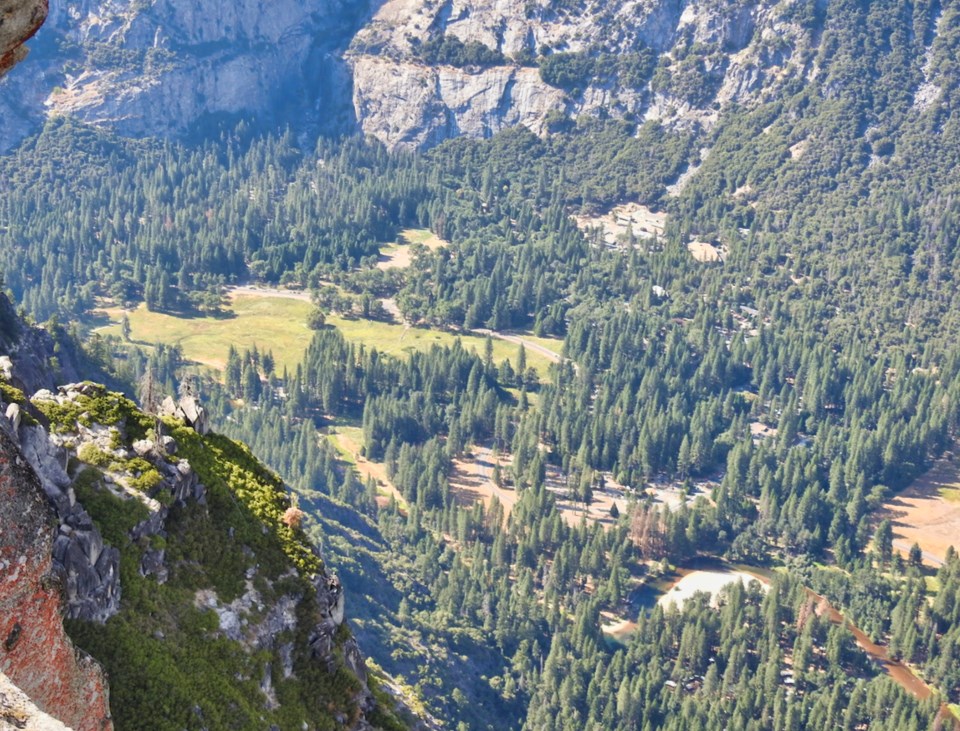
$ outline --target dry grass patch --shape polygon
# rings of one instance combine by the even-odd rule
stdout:
[[[704,263],[720,261],[722,258],[722,253],[721,249],[714,245],[706,242],[697,241],[686,244],[688,249],[696,261]]]
[[[949,454],[936,462],[929,471],[917,479],[906,489],[884,504],[884,517],[889,518],[893,524],[895,548],[905,554],[915,541],[925,553],[924,561],[937,566],[943,559],[949,546],[960,548],[960,461],[956,455]]]
[[[582,231],[587,232],[598,228],[602,230],[603,241],[608,245],[614,246],[627,239],[631,233],[638,239],[659,237],[663,235],[668,215],[664,212],[654,211],[647,207],[636,203],[629,203],[614,207],[609,213],[599,216],[577,216],[574,221]]]
[[[421,244],[432,250],[445,246],[449,244],[427,229],[406,229],[401,232],[396,243],[386,245],[380,248],[380,259],[377,264],[377,268],[383,270],[409,267],[412,262],[412,244]]]
[[[495,458],[492,448],[478,446],[473,446],[468,455],[453,461],[453,468],[449,478],[450,489],[459,505],[469,507],[480,501],[489,509],[495,497],[504,508],[504,517],[508,516],[519,497],[516,490],[503,488],[496,485],[493,479],[494,465],[498,463],[505,474],[509,467],[509,460]]]
[[[378,497],[377,501],[380,508],[385,507],[389,502],[391,496],[395,499],[403,511],[407,510],[407,503],[397,487],[392,482],[389,478],[384,464],[371,461],[361,454],[361,445],[363,441],[363,433],[360,427],[337,425],[329,428],[326,433],[327,437],[339,452],[344,461],[350,464],[360,476],[363,482],[372,477],[377,486]]]
[[[588,524],[600,523],[606,529],[615,525],[616,521],[610,513],[615,504],[620,515],[626,515],[629,505],[627,489],[615,481],[611,473],[604,473],[604,489],[594,489],[592,502],[588,505],[572,499],[565,475],[559,468],[549,464],[546,469],[546,488],[554,494],[557,509],[566,523],[571,526],[576,526],[585,518]]]

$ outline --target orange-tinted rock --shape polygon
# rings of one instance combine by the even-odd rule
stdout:
[[[106,680],[100,667],[90,658],[77,650],[64,632],[62,621],[63,602],[59,577],[53,572],[52,549],[56,526],[52,512],[36,476],[7,434],[0,430],[0,670],[42,710],[77,731],[100,731],[111,728]]]

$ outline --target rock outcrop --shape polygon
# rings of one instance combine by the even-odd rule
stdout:
[[[119,580],[119,550],[106,545],[83,506],[78,502],[69,477],[62,466],[70,459],[91,459],[100,463],[103,476],[117,496],[142,502],[149,515],[130,531],[131,540],[165,536],[165,523],[171,505],[205,504],[205,489],[187,460],[173,458],[177,442],[167,435],[155,442],[149,439],[136,440],[128,447],[123,444],[127,425],[123,419],[110,424],[101,424],[87,417],[92,400],[120,404],[120,398],[95,383],[77,383],[59,387],[56,394],[44,389],[33,395],[33,402],[41,409],[64,409],[81,413],[80,422],[59,425],[49,433],[40,426],[22,426],[16,435],[28,460],[41,478],[44,490],[55,509],[60,526],[53,552],[55,563],[66,579],[67,617],[102,623],[119,610],[121,591]],[[163,548],[145,550],[141,562],[141,574],[154,576],[161,584],[167,579]],[[193,402],[192,415],[202,414],[202,407]],[[147,490],[140,489],[141,479],[149,479]],[[144,469],[151,472],[149,478],[143,478]]]
[[[57,532],[51,551],[54,569],[61,580],[65,601],[66,617],[99,622],[104,622],[119,611],[120,594],[119,573],[119,553],[116,548],[105,545],[102,537],[86,510],[77,502],[72,483],[64,468],[68,454],[56,444],[41,425],[8,419],[8,423],[0,423],[0,428],[19,446],[22,456],[37,475],[43,492],[53,509],[57,523]],[[0,401],[0,408],[7,411],[20,405],[13,403],[8,406]]]
[[[50,367],[55,337],[19,319],[5,296],[0,294],[0,497],[0,729],[7,716],[38,728],[57,728],[56,721],[78,730],[111,728],[105,676],[93,659],[76,650],[64,632],[63,617],[78,620],[84,632],[115,638],[111,631],[129,621],[132,604],[121,614],[120,557],[133,555],[139,563],[140,580],[183,587],[185,564],[209,578],[196,597],[195,607],[217,613],[220,635],[247,650],[236,659],[236,672],[262,675],[262,698],[251,701],[265,712],[283,712],[280,700],[298,688],[300,669],[314,664],[339,677],[351,690],[338,696],[301,699],[313,713],[334,712],[343,728],[363,730],[376,702],[367,684],[365,661],[345,624],[344,599],[340,582],[328,572],[298,526],[300,521],[282,482],[241,445],[209,432],[203,407],[195,397],[169,403],[167,419],[141,411],[129,398],[87,381],[41,389],[28,398],[22,388],[56,381]],[[230,553],[233,574],[223,574],[221,555],[212,543]],[[152,639],[159,642],[176,629],[158,622]],[[56,351],[68,358],[72,345],[64,335]],[[185,562],[182,547],[185,535],[196,552]],[[232,594],[222,602],[214,586]],[[168,559],[168,540],[179,544]],[[96,627],[120,612],[115,623]],[[174,589],[167,601],[183,596]],[[246,589],[235,595],[238,580]]]
[[[140,575],[165,584],[170,573],[164,549],[171,507],[179,506],[186,511],[207,511],[207,490],[186,458],[177,454],[184,439],[203,439],[203,435],[161,424],[138,410],[130,401],[95,384],[84,382],[38,392],[29,401],[5,382],[3,392],[10,404],[0,402],[0,442],[0,644],[0,672],[8,675],[10,689],[0,684],[0,709],[24,714],[20,690],[36,707],[76,729],[110,728],[104,676],[93,660],[79,653],[75,665],[67,660],[77,654],[63,632],[61,616],[101,623],[120,610],[119,550],[107,544],[77,495],[111,494],[110,500],[136,501],[143,516],[125,532],[124,544],[139,546]],[[339,580],[321,568],[307,581],[292,566],[281,576],[262,570],[251,549],[242,549],[252,559],[245,578],[245,592],[225,604],[213,589],[197,590],[196,607],[215,611],[222,636],[239,643],[252,655],[281,658],[279,664],[265,660],[261,686],[264,709],[279,708],[276,686],[294,677],[296,658],[307,657],[332,673],[345,669],[360,681],[350,702],[353,712],[340,711],[340,723],[347,728],[367,729],[366,715],[374,708],[364,660],[355,640],[345,630],[344,596]],[[199,403],[178,416],[194,430]],[[82,492],[79,486],[84,475],[90,476]],[[147,439],[130,436],[147,431]],[[194,450],[210,448],[194,442]],[[162,432],[172,428],[176,438]],[[281,507],[290,501],[280,496]]]
[[[4,674],[0,672],[0,728],[16,729],[20,731],[70,731],[67,727],[59,721],[37,708],[36,704]]]
[[[0,589],[0,671],[42,711],[78,731],[98,731],[111,728],[106,681],[98,665],[90,658],[77,651],[65,634],[61,618],[63,595],[62,578],[54,566],[53,550],[58,524],[38,478],[21,451],[5,431],[0,430]]]
[[[23,44],[36,33],[47,17],[48,9],[48,0],[0,0],[0,77],[4,76],[12,67],[26,56],[28,51]]]
[[[552,116],[612,116],[661,121],[683,127],[710,128],[726,105],[754,103],[791,78],[806,73],[815,34],[795,20],[800,2],[717,2],[713,0],[616,0],[604,3],[501,0],[492,4],[470,0],[388,0],[355,38],[347,54],[354,76],[354,104],[361,129],[392,147],[428,145],[459,134],[484,138],[504,127],[522,123],[540,134]],[[504,63],[490,67],[432,65],[424,61],[423,48],[432,39],[453,37],[464,43],[477,42],[499,53]],[[584,53],[595,59],[608,53],[608,61],[599,73],[589,74],[574,88],[558,88],[545,82],[538,68],[540,59],[555,54]],[[614,72],[613,65],[641,51],[652,61],[643,73]]]

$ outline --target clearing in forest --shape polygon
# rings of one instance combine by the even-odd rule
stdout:
[[[325,432],[327,436],[346,462],[354,468],[362,480],[372,477],[376,483],[378,495],[377,502],[379,507],[384,508],[389,502],[390,496],[394,497],[402,510],[407,510],[407,502],[396,486],[392,482],[387,474],[386,465],[382,463],[372,462],[362,455],[360,446],[363,440],[362,428],[358,427],[336,425],[331,427]]]
[[[377,268],[383,270],[409,267],[412,262],[412,244],[421,244],[432,250],[446,246],[448,242],[444,241],[427,229],[405,229],[400,234],[396,243],[388,244],[380,248],[380,258],[377,264]]]
[[[456,333],[440,330],[358,318],[346,318],[336,315],[329,315],[326,321],[343,333],[344,337],[348,340],[396,357],[404,357],[413,351],[426,351],[433,345],[452,347],[458,338],[465,350],[472,350],[482,358],[484,354],[486,336],[465,332]],[[516,367],[520,346],[519,342],[492,337],[493,362],[498,365],[505,359],[510,361],[512,366]],[[535,368],[541,381],[547,380],[552,358],[533,348],[525,346],[527,366]],[[531,342],[539,341],[546,342],[552,340],[544,338],[531,338]],[[562,341],[551,341],[558,344],[562,347]]]
[[[292,370],[300,363],[313,334],[306,324],[307,317],[314,307],[309,302],[285,295],[233,292],[223,314],[185,316],[150,311],[143,305],[127,313],[131,327],[131,340],[137,344],[151,346],[158,343],[181,346],[187,359],[218,370],[223,370],[231,344],[239,350],[250,349],[255,345],[262,351],[273,351],[277,371],[282,372],[284,366]],[[101,310],[111,319],[111,324],[97,329],[99,333],[120,336],[123,311],[120,307]]]
[[[648,207],[635,203],[628,203],[613,208],[609,213],[599,216],[578,216],[574,218],[578,227],[586,233],[599,228],[602,232],[603,242],[608,246],[614,247],[624,243],[631,233],[638,239],[651,239],[663,235],[667,218],[667,213],[653,211]]]
[[[149,311],[143,304],[127,313],[131,327],[131,341],[142,346],[151,346],[159,343],[182,346],[185,359],[218,370],[223,370],[231,344],[241,351],[257,346],[260,350],[273,352],[278,374],[286,367],[292,372],[301,361],[314,333],[305,324],[313,308],[309,294],[304,291],[249,287],[228,289],[224,311],[218,315],[174,314]],[[414,351],[426,351],[433,345],[450,346],[459,338],[464,348],[472,350],[482,357],[485,350],[485,336],[408,326],[392,323],[329,315],[326,323],[340,330],[347,340],[401,358]],[[552,359],[530,344],[550,344],[559,350],[563,341],[522,335],[531,347],[526,347],[527,365],[536,369],[541,381],[546,380]],[[493,357],[497,366],[506,358],[516,367],[520,347],[518,342],[492,338]],[[106,315],[111,323],[97,328],[100,334],[121,336],[122,307],[109,307],[98,310],[94,315]]]
[[[942,565],[947,549],[951,545],[960,550],[960,460],[957,455],[949,453],[935,463],[929,471],[917,479],[906,489],[885,502],[883,516],[891,520],[894,534],[894,548],[906,555],[913,543],[918,543],[923,552],[924,562],[934,566]]]
[[[697,569],[686,574],[668,591],[659,598],[658,604],[665,609],[670,604],[676,605],[678,609],[682,609],[685,602],[699,592],[709,593],[711,597],[711,605],[716,606],[720,591],[731,584],[742,582],[745,586],[754,580],[759,580],[757,576],[745,572],[726,569],[708,570],[701,570]],[[769,582],[761,582],[762,586],[766,587]]]
[[[469,453],[453,461],[453,468],[449,477],[450,491],[461,506],[470,506],[482,500],[488,510],[494,497],[500,502],[504,509],[504,517],[508,517],[518,498],[517,490],[502,488],[496,485],[493,478],[494,465],[499,462],[500,468],[506,475],[511,461],[497,458],[490,447],[472,446]]]
[[[710,243],[699,241],[687,243],[687,247],[694,259],[703,263],[721,261],[723,258],[723,252],[721,248]]]
[[[585,517],[588,524],[600,523],[607,529],[614,526],[617,521],[611,514],[612,507],[616,505],[619,515],[625,515],[628,510],[628,490],[614,480],[610,473],[604,473],[604,489],[595,487],[592,492],[592,500],[589,506],[574,499],[563,472],[553,464],[546,467],[546,488],[554,494],[557,509],[566,523],[572,527],[577,526]]]

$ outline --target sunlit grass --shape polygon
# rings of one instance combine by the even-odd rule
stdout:
[[[143,305],[128,313],[131,329],[131,339],[136,343],[149,346],[159,343],[180,345],[187,359],[219,370],[223,370],[231,344],[241,351],[255,346],[262,351],[272,351],[278,373],[285,367],[292,370],[300,363],[313,334],[306,324],[307,317],[313,307],[309,302],[286,298],[254,295],[236,295],[223,316],[203,316],[187,317],[148,311]],[[98,330],[105,334],[121,335],[122,309],[106,310],[112,324]]]
[[[143,305],[127,313],[130,321],[132,341],[140,345],[179,344],[188,360],[219,370],[223,369],[231,345],[242,351],[256,346],[259,350],[273,352],[278,373],[286,367],[292,372],[301,361],[314,333],[305,324],[313,305],[305,301],[266,294],[236,294],[221,316],[184,316],[149,311]],[[415,351],[426,351],[434,345],[452,346],[459,337],[464,348],[484,357],[485,337],[362,319],[330,315],[326,323],[340,330],[347,340],[401,358]],[[516,368],[520,345],[494,338],[492,342],[493,357],[497,366],[506,358]],[[527,347],[526,356],[527,365],[536,369],[541,379],[546,379],[551,361]],[[98,329],[102,334],[121,335],[122,309],[104,309],[111,323]],[[527,339],[559,352],[563,341],[522,335]]]

